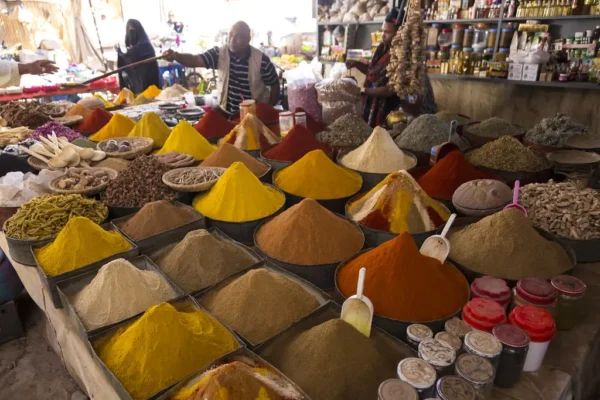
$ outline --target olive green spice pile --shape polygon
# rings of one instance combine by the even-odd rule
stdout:
[[[509,136],[504,136],[466,154],[467,160],[474,165],[503,171],[516,172],[537,172],[551,167],[552,165],[544,156],[537,152],[526,147],[513,137]]]
[[[524,129],[521,128],[501,118],[493,117],[476,124],[467,127],[466,129],[468,133],[481,137],[492,138],[498,138],[504,136],[517,136],[525,133]]]
[[[452,120],[457,121],[458,126],[459,125],[464,125],[470,122],[470,119],[448,111],[439,111],[438,113],[434,114],[436,117],[450,124]]]

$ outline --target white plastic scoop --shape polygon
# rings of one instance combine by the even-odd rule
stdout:
[[[442,235],[434,235],[426,239],[420,249],[420,253],[426,256],[437,259],[443,264],[448,256],[450,252],[450,242],[445,237],[450,229],[456,217],[456,214],[452,214],[446,224],[441,234]]]
[[[357,287],[357,294],[350,297],[343,303],[341,314],[341,319],[353,326],[360,332],[368,338],[370,335],[372,322],[374,311],[372,303],[367,297],[363,295],[364,284],[366,272],[366,268],[360,268]]]
[[[513,208],[518,210],[522,212],[525,216],[528,216],[527,211],[524,207],[519,204],[518,205],[518,200],[520,192],[520,181],[516,179],[513,191],[513,202],[505,207],[504,210]]]

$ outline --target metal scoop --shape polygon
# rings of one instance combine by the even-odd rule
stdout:
[[[434,235],[426,239],[420,249],[420,254],[439,260],[443,264],[448,256],[450,252],[450,243],[445,237],[452,225],[456,217],[456,214],[452,214],[446,224],[441,234],[442,235]]]
[[[343,303],[341,314],[341,319],[353,326],[360,332],[368,338],[370,335],[372,322],[374,311],[372,303],[367,297],[363,295],[363,291],[366,272],[366,268],[360,268],[357,287],[357,294],[350,297]]]
[[[520,211],[526,216],[528,215],[527,210],[522,206],[518,204],[519,193],[520,187],[520,181],[516,179],[513,191],[513,202],[505,207],[504,210],[513,208],[518,210]]]

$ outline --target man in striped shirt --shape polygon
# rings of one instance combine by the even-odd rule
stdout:
[[[265,102],[275,105],[279,97],[280,89],[278,76],[274,67],[268,57],[259,50],[250,46],[251,30],[245,22],[240,21],[233,25],[229,33],[228,46],[215,47],[200,55],[184,54],[168,50],[164,54],[169,61],[176,61],[185,66],[193,68],[199,67],[203,68],[218,69],[218,82],[217,89],[219,93],[219,102],[220,106],[230,112],[238,112],[240,103],[244,100],[253,99],[259,102]]]

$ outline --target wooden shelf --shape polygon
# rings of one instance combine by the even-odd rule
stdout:
[[[354,22],[350,23],[346,22],[347,23],[341,22],[318,22],[319,27],[320,26],[336,26],[341,25],[345,26],[350,25],[379,25],[381,24],[385,21],[383,20],[379,21],[373,21],[357,22],[359,23]]]
[[[548,87],[553,88],[579,89],[600,90],[600,84],[585,82],[567,82],[553,81],[549,82],[539,81],[520,81],[504,79],[482,78],[470,76],[447,74],[428,74],[429,78],[433,80],[450,80],[475,81],[496,84],[521,85],[522,86]]]
[[[498,18],[486,18],[482,19],[463,19],[441,20],[425,20],[424,23],[429,24],[437,23],[438,24],[464,24],[471,23],[492,22],[496,23],[498,22]]]
[[[533,17],[531,16],[527,17],[523,17],[503,18],[503,22],[515,22],[531,20],[547,21],[560,20],[575,20],[573,21],[579,20],[598,19],[600,23],[600,15],[583,15],[577,16],[563,16]]]

